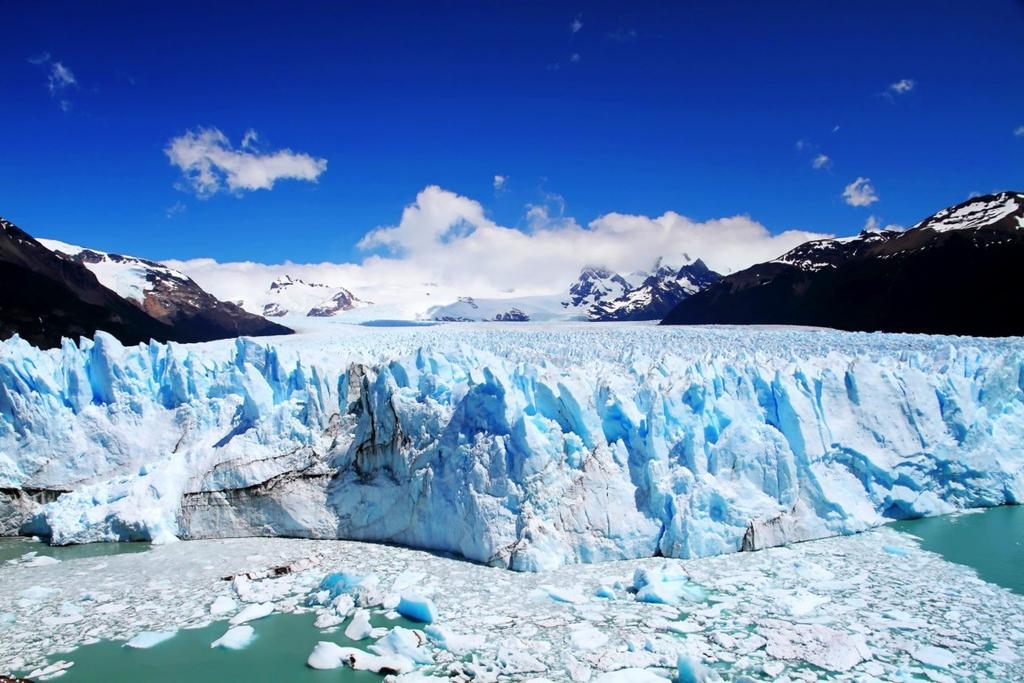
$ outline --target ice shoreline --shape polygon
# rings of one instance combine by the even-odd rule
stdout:
[[[974,571],[920,549],[913,537],[883,528],[852,536],[806,542],[785,548],[691,560],[646,559],[564,567],[544,573],[518,573],[437,556],[422,551],[355,542],[284,539],[240,539],[184,542],[132,554],[70,560],[50,566],[0,565],[0,578],[16,599],[0,621],[0,670],[33,668],[48,654],[55,654],[92,639],[125,640],[141,632],[193,627],[230,616],[245,605],[271,601],[277,612],[304,610],[307,597],[327,572],[343,569],[376,573],[385,592],[397,584],[413,586],[436,602],[439,626],[456,635],[485,634],[484,641],[462,640],[463,652],[475,655],[479,674],[502,674],[518,679],[585,680],[587,676],[634,666],[668,674],[682,654],[719,670],[727,681],[738,675],[786,675],[807,680],[809,670],[829,680],[889,680],[899,674],[1010,679],[1024,675],[1024,664],[1013,655],[1024,646],[1024,630],[1011,626],[1024,608],[1024,597],[978,579]],[[671,605],[642,603],[626,590],[636,569],[658,570],[680,566],[709,596],[708,600]],[[264,569],[311,557],[313,565],[287,577],[253,581],[246,590],[247,604],[223,575]],[[434,665],[420,666],[420,672],[447,676],[460,658],[433,644]],[[213,616],[208,608],[221,596],[234,601],[233,611]],[[937,652],[925,648],[940,648],[944,666],[923,663]],[[511,605],[507,595],[524,596]],[[829,641],[827,660],[820,649]]]

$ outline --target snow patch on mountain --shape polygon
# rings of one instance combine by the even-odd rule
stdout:
[[[241,302],[244,308],[268,317],[302,316],[311,317],[331,317],[366,304],[343,287],[333,287],[319,283],[306,281],[286,275],[273,281],[261,298]]]
[[[937,232],[944,232],[952,230],[964,230],[990,226],[1016,214],[1016,227],[1024,230],[1024,194],[1013,192],[1003,192],[998,194],[980,197],[958,205],[944,209],[914,226],[914,229],[928,228]]]
[[[131,300],[141,307],[144,302],[147,293],[155,289],[159,277],[171,280],[190,281],[183,273],[155,262],[135,257],[109,253],[70,244],[56,240],[39,238],[37,241],[51,251],[61,254],[79,261],[94,274],[101,284],[126,299]]]

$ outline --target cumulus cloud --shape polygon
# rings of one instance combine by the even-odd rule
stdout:
[[[863,177],[859,177],[844,188],[843,195],[844,199],[848,205],[858,207],[866,207],[880,200],[875,189],[868,178]]]
[[[766,227],[744,214],[699,222],[672,211],[656,217],[612,213],[601,216],[584,226],[564,214],[564,202],[555,194],[528,208],[527,230],[502,226],[490,219],[480,202],[433,185],[420,191],[414,202],[404,209],[397,224],[372,230],[361,239],[358,246],[369,253],[360,263],[282,264],[220,263],[207,259],[167,262],[191,275],[199,284],[221,298],[235,300],[265,291],[271,280],[285,274],[349,288],[358,296],[383,304],[400,305],[410,312],[423,311],[428,305],[449,303],[458,296],[501,297],[562,293],[585,265],[594,264],[625,272],[651,268],[659,257],[675,258],[684,253],[702,259],[712,268],[727,273],[776,257],[803,242],[828,236],[794,229],[773,235]]]
[[[501,192],[505,187],[508,179],[506,175],[495,174],[493,180],[493,188],[496,193]]]
[[[170,162],[181,170],[185,186],[201,198],[207,198],[223,190],[237,193],[262,189],[271,190],[277,180],[294,179],[315,182],[327,167],[327,160],[286,149],[270,152],[260,152],[255,149],[256,133],[251,130],[246,133],[240,148],[234,148],[227,137],[217,128],[198,128],[170,140],[165,150]]]
[[[832,160],[825,153],[820,153],[811,161],[812,167],[816,170],[825,170],[832,167]]]
[[[887,92],[892,95],[901,95],[913,90],[916,84],[914,80],[910,79],[901,79],[887,86]]]
[[[583,26],[582,19],[582,15],[577,15],[573,20],[570,25],[571,33],[576,34],[581,30]]]

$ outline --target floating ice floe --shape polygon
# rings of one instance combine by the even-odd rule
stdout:
[[[396,674],[410,672],[414,667],[414,663],[406,657],[399,655],[376,655],[355,648],[339,646],[331,642],[321,641],[316,646],[307,660],[307,665],[312,668],[324,670],[335,669],[345,666],[358,670],[364,670],[376,673],[391,673]]]
[[[255,632],[252,626],[246,625],[231,627],[225,634],[210,644],[211,648],[221,648],[233,650],[239,650],[244,648],[250,644],[255,638]]]
[[[432,600],[415,593],[404,593],[401,598],[396,608],[397,612],[403,616],[414,621],[427,624],[433,623],[437,617],[437,610]]]
[[[275,607],[273,603],[261,603],[257,604],[251,604],[246,606],[229,620],[230,623],[236,625],[267,617],[275,611]]]
[[[133,637],[125,643],[125,647],[136,649],[148,649],[153,647],[172,638],[177,634],[177,630],[168,630],[164,631],[145,631],[138,634]]]

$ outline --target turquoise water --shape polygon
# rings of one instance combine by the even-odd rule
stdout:
[[[179,631],[174,637],[151,648],[142,650],[124,647],[122,643],[107,641],[82,647],[72,652],[51,659],[72,661],[75,665],[60,679],[61,683],[108,683],[112,681],[142,681],[160,683],[245,681],[249,683],[322,683],[326,681],[379,682],[383,677],[376,674],[343,668],[335,670],[319,671],[308,668],[304,663],[318,641],[331,641],[340,645],[364,648],[369,641],[358,644],[346,639],[340,631],[326,635],[313,626],[315,615],[308,614],[277,614],[251,623],[257,638],[244,649],[235,651],[209,647],[230,627],[226,622],[218,622],[205,628]],[[379,616],[371,620],[374,626],[421,628],[403,619],[391,621]]]
[[[141,542],[131,543],[97,543],[63,546],[53,546],[37,541],[22,537],[0,538],[0,563],[20,557],[28,552],[35,552],[39,555],[51,556],[62,561],[75,559],[140,552],[144,552],[150,548],[150,544]]]
[[[982,579],[1005,587],[1019,594],[1024,594],[1024,506],[1002,506],[974,513],[896,522],[891,527],[918,537],[924,549],[941,554],[947,560],[974,568]]]

